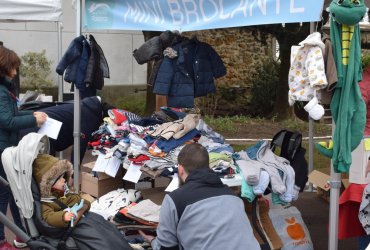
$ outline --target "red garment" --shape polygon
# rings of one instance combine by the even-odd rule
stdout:
[[[124,114],[124,110],[120,109],[112,109],[112,112],[114,116],[113,121],[116,125],[120,125],[125,121],[127,120],[126,116]]]
[[[146,155],[142,154],[138,155],[137,157],[133,157],[130,155],[128,156],[128,160],[129,160],[135,163],[135,164],[139,164],[139,165],[143,163],[145,161],[151,160],[150,159],[150,157]]]
[[[367,108],[366,121],[366,125],[364,133],[364,135],[370,135],[370,67],[369,67],[363,71],[363,78],[361,82],[359,84],[362,96],[364,101]]]
[[[5,241],[5,242],[0,244],[0,250],[16,250],[18,249],[12,246],[12,245]]]
[[[367,184],[355,184],[351,183],[344,191],[341,195],[339,199],[339,205],[338,228],[338,239],[344,239],[353,237],[366,236],[366,233],[361,224],[358,218],[359,209],[362,199],[363,191]]]

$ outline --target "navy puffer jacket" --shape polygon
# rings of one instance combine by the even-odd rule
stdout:
[[[172,47],[177,52],[177,57],[170,59],[172,58],[165,57],[159,69],[153,91],[155,94],[168,96],[168,106],[182,108],[190,108],[194,106],[194,98],[196,97],[205,96],[210,93],[214,93],[216,90],[214,82],[214,78],[220,77],[226,75],[226,69],[220,57],[214,49],[209,44],[199,41],[195,38],[179,43]]]

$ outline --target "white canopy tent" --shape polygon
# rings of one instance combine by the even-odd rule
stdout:
[[[61,0],[0,0],[0,20],[3,21],[52,21],[57,22],[62,20],[62,13]]]
[[[58,34],[57,42],[58,46],[58,61],[60,60],[62,51],[62,23],[61,25],[62,17],[62,0],[2,0],[0,2],[0,22],[55,22],[57,26]],[[58,101],[63,101],[63,84],[62,79],[59,75],[58,80]]]

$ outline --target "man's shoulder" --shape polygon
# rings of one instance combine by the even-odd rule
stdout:
[[[168,196],[172,198],[175,197],[181,196],[184,192],[188,192],[187,191],[186,185],[187,186],[186,184],[180,187],[168,194]]]
[[[204,183],[187,183],[170,193],[169,196],[175,204],[178,204],[194,203],[194,202],[210,198],[216,196],[226,195],[230,195],[235,196],[235,194],[227,187],[222,185],[222,186],[205,185]]]

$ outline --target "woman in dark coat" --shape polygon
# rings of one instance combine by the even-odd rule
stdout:
[[[47,115],[43,112],[34,112],[18,111],[17,100],[15,93],[15,87],[11,80],[16,76],[17,72],[16,70],[20,65],[21,61],[15,52],[0,45],[0,126],[0,156],[5,148],[18,145],[18,130],[37,126],[39,127],[46,121]],[[20,218],[19,212],[10,190],[6,188],[0,188],[0,211],[5,215],[9,204],[13,219],[17,226],[24,230]],[[0,249],[14,249],[5,239],[4,225],[0,223]],[[2,163],[0,162],[0,176],[7,180]],[[14,243],[18,247],[25,247],[25,244],[17,241],[17,238]]]

